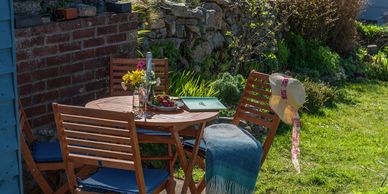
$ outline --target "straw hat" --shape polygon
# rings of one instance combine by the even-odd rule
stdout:
[[[305,101],[306,95],[305,90],[302,84],[299,80],[277,73],[273,73],[269,77],[272,93],[272,95],[269,103],[274,112],[279,116],[281,120],[288,124],[293,124],[293,119],[299,108],[301,108]],[[282,88],[282,82],[286,78],[284,86],[286,92],[282,96],[281,92]]]

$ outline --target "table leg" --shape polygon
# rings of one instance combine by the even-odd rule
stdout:
[[[195,185],[194,181],[192,179],[192,174],[194,166],[195,165],[197,156],[199,151],[200,145],[201,140],[204,132],[204,129],[206,125],[205,121],[203,124],[202,122],[200,128],[198,131],[195,138],[195,143],[192,152],[191,157],[186,170],[187,172],[184,174],[188,177],[185,177],[185,180],[182,189],[182,193],[186,193],[188,188],[188,185],[194,184]],[[196,190],[196,187],[195,188]],[[197,190],[196,191],[197,193]]]
[[[185,180],[189,177],[187,173],[190,169],[188,169],[188,162],[186,157],[184,151],[181,140],[180,139],[179,134],[177,130],[171,130],[172,136],[176,143],[176,152],[177,152],[180,163],[185,175]],[[194,182],[190,182],[190,190],[192,194],[195,194],[196,192],[196,188]],[[187,191],[187,187],[185,193],[182,188],[181,194],[185,194]],[[192,169],[191,170],[192,172]]]

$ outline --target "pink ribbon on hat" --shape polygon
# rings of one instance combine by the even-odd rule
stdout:
[[[297,111],[296,110],[294,116],[293,120],[292,137],[291,157],[292,162],[297,173],[300,173],[300,167],[298,159],[298,157],[300,153],[299,145],[300,141],[300,128],[301,124],[299,115]],[[281,89],[280,91],[281,97],[283,100],[287,100],[287,90],[286,90],[288,83],[288,78],[283,78],[281,85]]]

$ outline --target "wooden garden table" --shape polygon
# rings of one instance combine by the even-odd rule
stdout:
[[[214,120],[218,116],[218,112],[191,112],[181,109],[174,112],[162,112],[147,110],[147,113],[153,115],[149,118],[135,119],[135,123],[137,127],[140,127],[153,130],[167,131],[173,134],[169,137],[145,135],[138,136],[140,141],[159,141],[162,143],[166,143],[175,144],[182,169],[184,168],[185,178],[181,194],[186,193],[189,187],[192,194],[197,193],[195,184],[192,180],[192,172],[200,146],[200,141],[202,138],[204,129],[208,121]],[[90,108],[122,112],[128,112],[133,110],[132,101],[132,96],[116,96],[114,97],[110,97],[98,99],[90,102],[85,105],[85,107]],[[180,136],[180,134],[187,134],[195,138],[195,143],[190,160],[189,162],[185,155]],[[192,126],[198,124],[201,126],[195,130]]]

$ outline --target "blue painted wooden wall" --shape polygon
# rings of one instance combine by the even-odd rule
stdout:
[[[23,193],[22,189],[21,158],[19,146],[19,138],[18,113],[17,92],[15,56],[14,43],[13,16],[13,11],[12,0],[0,0],[0,194],[14,194]]]

